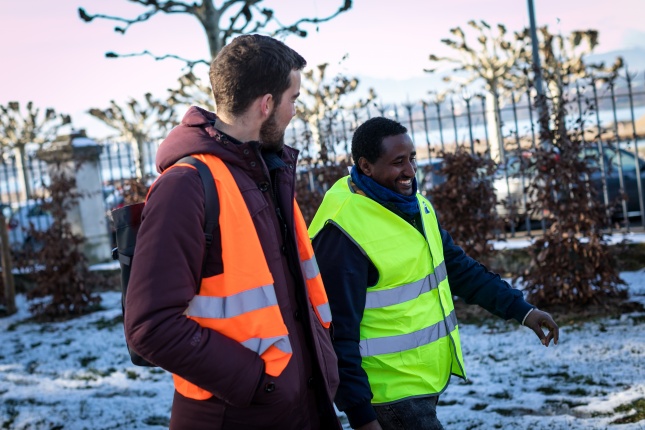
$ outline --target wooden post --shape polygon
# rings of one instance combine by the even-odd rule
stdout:
[[[4,285],[4,293],[6,305],[6,315],[11,315],[16,312],[15,295],[15,286],[12,271],[12,265],[10,247],[6,220],[4,214],[0,210],[0,243],[2,271],[2,278]]]

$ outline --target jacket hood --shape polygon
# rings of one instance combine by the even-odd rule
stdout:
[[[232,162],[239,157],[239,145],[235,145],[223,134],[214,127],[216,114],[195,106],[191,106],[183,117],[181,124],[172,130],[159,146],[156,157],[156,170],[161,173],[180,159],[191,154],[212,154],[218,156],[221,160]]]
[[[245,170],[250,169],[248,160],[251,153],[259,155],[260,142],[254,141],[239,143],[235,143],[214,127],[216,114],[195,106],[191,106],[183,117],[181,124],[174,128],[159,146],[156,157],[156,170],[161,173],[180,159],[186,156],[194,154],[211,154],[216,156],[226,163],[239,166]],[[297,159],[298,151],[285,145],[282,152],[281,158],[293,163]]]

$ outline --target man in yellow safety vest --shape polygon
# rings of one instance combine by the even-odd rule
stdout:
[[[466,378],[457,321],[452,298],[455,294],[505,319],[513,318],[533,330],[545,346],[558,342],[559,330],[551,316],[524,301],[521,291],[514,289],[499,277],[465,254],[438,224],[432,205],[416,189],[416,151],[406,128],[396,121],[376,116],[358,127],[352,139],[352,156],[355,163],[349,176],[342,178],[328,191],[309,228],[320,270],[328,296],[334,323],[333,343],[339,362],[340,385],[335,400],[337,407],[346,413],[353,428],[368,429],[386,429],[435,430],[443,428],[436,415],[438,396],[447,388],[451,374]],[[542,326],[549,328],[546,336]]]

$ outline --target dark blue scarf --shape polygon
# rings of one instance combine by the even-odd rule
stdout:
[[[419,213],[419,208],[416,196],[417,188],[417,182],[415,177],[413,180],[413,194],[409,196],[405,196],[380,185],[369,177],[359,172],[356,166],[353,166],[351,170],[351,178],[354,183],[359,188],[370,198],[387,207],[395,207],[403,213],[409,216],[413,216]]]

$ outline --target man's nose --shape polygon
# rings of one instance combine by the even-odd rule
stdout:
[[[405,174],[410,177],[415,176],[416,172],[416,164],[412,162],[407,162],[405,168]]]

